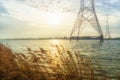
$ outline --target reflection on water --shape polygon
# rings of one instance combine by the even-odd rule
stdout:
[[[120,41],[118,40],[105,40],[105,42],[101,45],[99,45],[99,41],[95,40],[81,40],[77,42],[78,41],[74,41],[70,42],[69,40],[59,40],[55,39],[57,40],[0,40],[0,42],[6,45],[12,49],[13,51],[18,52],[24,52],[26,51],[26,47],[28,47],[34,50],[41,48],[49,49],[52,45],[54,48],[54,45],[62,45],[66,47],[66,48],[71,50],[74,51],[80,51],[80,54],[88,56],[92,59],[93,63],[95,63],[95,61],[99,62],[99,63],[102,67],[107,73],[112,74],[120,73],[120,62],[119,64],[120,60]],[[58,56],[54,54],[57,53],[53,51],[55,51],[53,47],[52,51],[54,52],[50,53],[55,57],[56,57]]]
[[[62,44],[62,41],[56,39],[54,40],[50,40],[49,43],[53,45],[57,45]]]

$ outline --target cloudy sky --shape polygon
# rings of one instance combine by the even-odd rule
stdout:
[[[60,37],[69,36],[72,29],[77,15],[80,7],[80,0],[0,0],[0,38],[32,38],[51,37]],[[102,28],[104,34],[105,34],[106,14],[110,15],[109,16],[110,32],[113,38],[114,37],[120,37],[120,0],[96,0],[95,3],[96,12]],[[93,35],[97,34],[95,30],[91,27],[85,28],[82,34],[85,35]],[[84,0],[86,1],[88,0]]]

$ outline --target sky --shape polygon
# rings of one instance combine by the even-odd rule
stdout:
[[[74,25],[74,23],[80,8],[80,0],[0,0],[0,39],[7,38],[42,38],[53,37],[51,38],[58,37],[62,37],[67,36],[68,38]],[[95,0],[95,7],[96,11],[101,27],[103,31],[103,34],[105,34],[106,26],[106,14],[110,15],[109,16],[110,33],[112,37],[120,37],[120,0]],[[93,27],[89,27],[85,27],[84,31],[80,34],[83,35],[95,35],[97,34]],[[84,0],[86,1],[88,0]],[[89,25],[85,25],[87,26]]]

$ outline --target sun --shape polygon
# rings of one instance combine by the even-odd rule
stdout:
[[[48,24],[53,25],[59,25],[61,22],[61,17],[59,15],[55,14],[51,14],[53,13],[49,14],[48,13],[47,20]]]

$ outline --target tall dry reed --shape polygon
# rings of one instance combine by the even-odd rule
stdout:
[[[6,47],[2,45],[0,45],[0,80],[107,80],[107,78],[102,75],[98,77],[96,77],[94,69],[91,61],[89,57],[83,56],[79,53],[81,52],[79,51],[74,52],[64,48],[62,45],[52,45],[50,49],[48,50],[41,48],[38,50],[32,50],[31,48],[27,48],[27,53],[14,53],[9,49]]]

